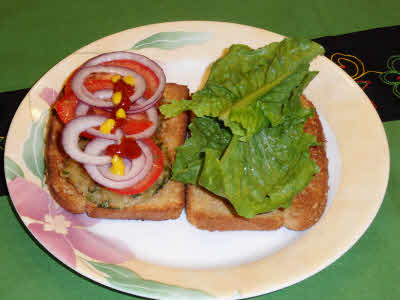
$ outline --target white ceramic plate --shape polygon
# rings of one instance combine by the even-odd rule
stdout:
[[[165,70],[168,81],[188,85],[192,92],[200,85],[205,69],[233,43],[243,43],[255,48],[271,42],[281,40],[283,36],[260,29],[236,24],[212,22],[175,22],[145,26],[124,31],[99,40],[77,51],[60,62],[39,80],[24,99],[13,120],[7,139],[5,164],[8,186],[14,204],[24,223],[41,244],[61,261],[76,271],[100,283],[132,294],[161,299],[239,299],[271,292],[299,282],[326,267],[348,250],[363,234],[374,218],[381,204],[387,184],[389,169],[389,155],[386,137],[379,117],[368,99],[355,82],[333,63],[324,57],[318,57],[312,64],[312,68],[321,71],[305,91],[306,96],[314,103],[321,117],[328,142],[330,185],[328,206],[321,220],[309,230],[300,233],[282,229],[271,232],[209,232],[196,229],[187,222],[184,213],[178,220],[157,222],[96,220],[67,213],[52,200],[44,183],[43,138],[49,105],[60,90],[67,76],[84,61],[101,53],[120,50],[135,51],[156,60]]]

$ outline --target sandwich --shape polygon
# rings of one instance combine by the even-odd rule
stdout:
[[[283,226],[289,229],[298,231],[308,229],[318,221],[322,215],[325,209],[327,199],[328,185],[328,160],[326,154],[326,142],[320,120],[318,114],[315,112],[314,116],[310,117],[306,122],[304,126],[304,132],[316,136],[319,145],[311,146],[309,149],[311,159],[318,165],[319,170],[304,189],[293,198],[291,205],[287,208],[279,208],[267,213],[258,214],[252,218],[246,218],[238,215],[231,204],[224,198],[211,193],[204,188],[194,185],[188,185],[186,193],[186,211],[189,222],[201,229],[205,229],[210,231],[249,230],[276,230]],[[301,101],[304,107],[313,108],[312,103],[303,96],[301,96]]]
[[[46,171],[48,187],[55,200],[71,213],[87,213],[90,217],[120,219],[163,220],[178,218],[186,205],[186,214],[189,222],[200,229],[212,231],[241,230],[275,230],[282,227],[294,230],[304,230],[317,223],[325,210],[328,188],[328,162],[323,128],[314,106],[302,93],[317,72],[309,70],[310,62],[324,51],[321,46],[308,40],[287,38],[280,42],[272,43],[255,50],[245,45],[232,45],[224,55],[213,63],[204,86],[190,96],[186,86],[166,82],[164,73],[157,64],[145,57],[129,52],[117,52],[100,55],[86,62],[73,73],[66,82],[63,90],[54,106],[49,120],[46,144]]]
[[[47,186],[54,199],[66,210],[73,213],[87,213],[88,216],[97,218],[120,219],[161,220],[178,218],[181,214],[185,201],[185,184],[171,180],[171,167],[175,158],[175,149],[185,141],[188,116],[183,113],[167,120],[157,110],[158,105],[167,103],[172,99],[187,99],[189,90],[185,86],[165,82],[165,77],[160,67],[154,62],[145,57],[127,52],[115,52],[102,55],[90,60],[77,69],[67,80],[61,93],[52,108],[48,124],[45,152]]]
[[[186,211],[189,222],[203,230],[273,230],[284,227],[294,230],[304,230],[311,227],[320,219],[326,206],[328,186],[328,161],[325,148],[326,142],[319,117],[312,103],[302,95],[304,89],[318,73],[309,71],[309,63],[318,55],[323,54],[323,48],[310,40],[289,38],[277,43],[272,43],[256,50],[244,45],[232,45],[225,55],[212,64],[207,81],[203,87],[192,95],[191,100],[177,101],[160,107],[160,111],[167,117],[173,117],[185,111],[191,112],[190,137],[178,150],[172,170],[172,179],[187,184],[186,199]]]

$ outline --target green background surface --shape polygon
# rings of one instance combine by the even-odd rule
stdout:
[[[7,91],[30,87],[49,69],[61,59],[83,46],[104,36],[130,28],[160,22],[190,20],[208,20],[232,22],[255,26],[286,35],[312,38],[400,24],[400,1],[269,1],[207,0],[189,1],[167,0],[127,1],[120,0],[74,1],[1,1],[0,8],[1,65],[0,78],[0,91]],[[400,276],[400,265],[397,260],[400,247],[399,237],[400,233],[400,161],[393,156],[400,152],[400,144],[397,138],[400,132],[400,122],[385,123],[391,151],[391,170],[389,186],[382,207],[373,223],[366,233],[352,249],[330,266],[312,277],[293,286],[255,299],[282,300],[350,299],[379,300],[400,299],[400,286],[395,282]],[[140,299],[101,286],[78,275],[58,262],[34,241],[16,216],[7,197],[0,197],[0,234],[2,241],[0,245],[0,299],[69,299],[94,299],[105,300]],[[371,41],[371,49],[379,46],[379,42]]]
[[[107,35],[134,27],[161,22],[188,20],[209,20],[239,23],[263,28],[280,34],[292,36],[302,36],[310,38],[340,34],[383,26],[398,25],[400,21],[400,2],[395,0],[391,1],[378,1],[358,0],[354,1],[340,0],[332,1],[246,0],[204,0],[190,1],[168,0],[106,0],[86,1],[82,0],[56,1],[38,1],[20,0],[10,1],[2,0],[0,6],[0,36],[2,40],[0,50],[1,63],[0,80],[0,91],[13,90],[32,86],[43,74],[60,60],[85,45]],[[373,42],[370,47],[375,47],[377,43]]]

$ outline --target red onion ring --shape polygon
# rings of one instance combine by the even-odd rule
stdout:
[[[76,108],[75,112],[75,116],[82,116],[86,115],[89,110],[90,106],[84,103],[80,102],[79,102],[78,106]]]
[[[138,140],[137,142],[143,153],[145,160],[143,168],[137,173],[133,172],[134,167],[132,165],[130,172],[129,172],[132,177],[126,180],[118,181],[110,179],[104,176],[99,170],[98,166],[88,163],[83,165],[84,167],[93,180],[102,185],[109,188],[118,189],[123,189],[134,185],[139,182],[149,173],[152,168],[154,159],[152,153],[151,149],[144,143]],[[85,154],[96,156],[101,154],[105,148],[112,144],[112,141],[106,140],[100,138],[96,138],[87,145],[85,149]],[[108,163],[104,165],[108,165]]]
[[[88,91],[84,85],[84,81],[87,76],[93,73],[101,72],[118,74],[124,76],[132,76],[135,80],[135,93],[129,98],[132,102],[141,97],[146,89],[146,83],[142,76],[135,72],[127,68],[110,66],[90,66],[86,67],[81,67],[76,73],[73,78],[71,82],[71,87],[73,91],[80,101],[93,106],[100,107],[113,107],[114,103],[110,100],[106,101],[97,97],[93,94]]]
[[[122,130],[118,129],[114,134],[107,134],[103,133],[98,130],[93,128],[90,128],[86,130],[86,132],[94,136],[110,140],[118,141],[118,144],[123,136],[123,134]]]
[[[149,137],[153,135],[156,130],[158,126],[158,112],[156,108],[154,107],[152,107],[147,110],[146,111],[147,116],[148,118],[153,124],[148,128],[143,131],[136,134],[128,135],[126,136],[128,137],[136,139],[140,139]]]
[[[141,104],[135,104],[131,106],[130,113],[137,113],[142,112],[146,110],[158,102],[162,97],[166,82],[166,78],[164,73],[161,67],[157,63],[150,59],[142,55],[130,52],[122,51],[117,52],[113,52],[100,55],[89,60],[82,66],[84,67],[95,66],[107,62],[117,60],[133,60],[151,69],[159,79],[159,85],[156,91],[151,98],[145,101]]]
[[[116,134],[107,134],[103,133],[98,130],[93,128],[90,128],[86,130],[86,132],[94,136],[112,140],[120,141],[123,135],[123,134],[122,130],[118,129],[115,133]],[[88,113],[90,106],[80,101],[75,111],[75,116],[84,116]]]
[[[139,113],[131,106],[128,110],[125,110],[125,113],[130,115]],[[103,109],[110,112],[114,110],[114,107],[108,107],[104,108],[101,109]],[[139,99],[135,101],[135,103],[144,101],[148,101],[145,98],[141,97]],[[102,90],[102,94],[101,92],[100,97],[105,97],[108,93],[105,89],[104,92]],[[147,104],[145,105],[150,107],[154,105],[150,105]]]
[[[106,99],[111,99],[113,94],[113,90],[111,89],[102,89],[104,90],[99,90],[92,94],[96,97],[103,100]]]
[[[130,172],[132,165],[132,160],[124,158],[123,159],[124,168],[125,173],[126,173]],[[98,167],[101,173],[103,173],[103,167],[104,169],[109,171],[105,173],[111,172],[109,173],[116,177],[122,177],[120,175],[116,175],[109,170],[111,168],[112,164],[110,163],[111,164],[103,165],[99,165]],[[110,179],[112,179],[111,177]],[[117,179],[119,178],[115,178]],[[142,154],[141,155],[142,157]]]
[[[107,118],[102,116],[94,116],[84,116],[78,117],[72,120],[66,124],[63,130],[62,137],[62,144],[65,151],[71,158],[77,161],[85,164],[89,163],[95,165],[103,165],[111,162],[111,157],[104,155],[93,155],[85,153],[81,150],[78,144],[80,135],[82,132],[87,130],[92,127],[99,126],[107,120]]]
[[[158,126],[158,113],[156,107],[152,107],[145,111],[148,118],[153,124],[148,128],[141,132],[136,134],[128,135],[126,136],[135,139],[140,139],[150,137],[154,134]],[[124,134],[121,129],[116,130],[115,134],[105,134],[94,128],[90,128],[85,131],[94,136],[106,139],[114,140],[119,142]],[[86,115],[90,107],[84,103],[80,102],[77,107],[75,113],[76,116],[81,116]],[[130,114],[130,118],[135,119],[134,114]],[[105,89],[101,91],[106,91]]]
[[[103,176],[111,180],[119,181],[123,181],[128,180],[133,177],[138,175],[142,170],[144,167],[146,162],[146,158],[144,154],[142,153],[139,157],[133,160],[124,159],[125,173],[124,175],[117,175],[111,172],[110,170],[111,164],[97,166],[98,169]],[[129,164],[130,168],[125,167]]]
[[[138,113],[146,111],[148,109],[156,104],[161,98],[161,97],[157,99],[153,99],[152,101],[149,100],[153,98],[153,97],[148,100],[147,101],[146,99],[142,97],[137,101],[141,100],[145,101],[140,105],[136,104],[137,102],[129,108],[129,113]]]

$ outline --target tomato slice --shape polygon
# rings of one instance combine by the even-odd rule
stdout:
[[[62,122],[65,124],[74,119],[75,117],[75,112],[76,108],[78,105],[78,101],[76,98],[64,96],[58,100],[57,101],[54,106],[57,113]]]
[[[75,118],[75,111],[79,101],[78,99],[72,90],[71,86],[71,82],[72,78],[76,71],[75,71],[66,82],[64,90],[64,94],[62,98],[58,100],[55,104],[55,108],[62,122],[65,124]],[[106,89],[112,89],[114,85],[111,79],[112,75],[105,73],[99,74],[92,74],[85,79],[84,84],[89,92],[93,93],[99,90]],[[113,118],[113,114],[100,108],[91,107],[88,113],[89,114],[101,115],[109,118]]]
[[[143,96],[147,99],[148,99],[154,94],[157,89],[159,84],[159,80],[155,73],[149,68],[137,62],[130,60],[113,60],[115,61],[106,62],[101,65],[114,66],[125,67],[130,69],[134,71],[143,76],[147,86]]]
[[[124,195],[132,195],[142,193],[153,185],[161,174],[163,169],[163,158],[161,150],[157,146],[151,139],[142,139],[143,142],[150,147],[154,158],[153,166],[151,170],[144,179],[135,185],[124,189],[108,189],[116,193]]]
[[[131,69],[144,77],[147,86],[144,95],[146,99],[150,98],[158,88],[159,82],[158,78],[151,69],[137,62],[129,60],[116,60],[114,61],[106,62],[102,65],[125,67]],[[70,75],[65,84],[64,92],[64,96],[55,103],[55,108],[61,120],[66,123],[74,118],[74,112],[78,104],[78,100],[71,87],[71,81],[74,75],[79,69],[79,68]],[[104,89],[112,89],[114,85],[111,79],[112,75],[107,73],[95,73],[97,74],[92,74],[85,79],[84,85],[89,91],[93,93],[96,91]],[[91,113],[104,115],[108,115],[108,113],[101,110],[102,109],[91,108]]]
[[[87,77],[84,82],[84,84],[86,88],[89,92],[93,93],[99,90],[106,89],[113,89],[114,85],[114,84],[111,79],[112,75],[110,74],[91,74],[93,75]]]
[[[131,187],[119,190],[109,189],[110,190],[123,195],[132,195],[142,193],[154,184],[161,174],[163,169],[163,158],[161,150],[154,143],[151,139],[142,139],[150,148],[154,156],[154,160],[152,168],[145,178],[135,185]],[[117,60],[103,63],[103,65],[126,67],[136,72],[142,76],[146,82],[146,89],[143,96],[148,99],[154,94],[158,87],[159,83],[158,78],[152,70],[140,63],[129,60]],[[79,101],[72,90],[71,80],[79,68],[70,75],[65,84],[63,97],[58,100],[54,106],[61,120],[65,124],[75,118],[75,111]],[[85,79],[84,84],[87,89],[92,93],[104,89],[113,89],[114,85],[111,79],[111,74],[105,73],[96,73],[89,76]],[[133,134],[138,133],[148,128],[153,124],[147,117],[145,113],[134,116],[136,119],[128,119],[123,122],[125,128],[123,128],[126,134]],[[103,115],[112,118],[112,113],[92,106],[87,114],[94,114]],[[87,137],[90,138],[89,134]]]
[[[139,119],[126,119],[124,123],[122,124],[121,128],[124,133],[128,135],[135,134],[136,134],[145,130],[154,124],[153,123],[153,122],[149,120],[145,119],[137,120]]]

